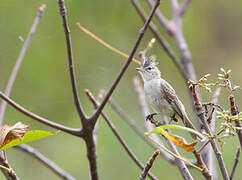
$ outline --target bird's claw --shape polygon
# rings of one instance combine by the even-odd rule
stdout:
[[[151,114],[150,114],[145,117],[146,121],[151,120],[152,120],[154,115],[157,115],[157,113],[153,113]]]

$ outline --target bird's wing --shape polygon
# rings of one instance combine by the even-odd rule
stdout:
[[[163,92],[164,97],[166,100],[171,106],[176,113],[183,119],[183,114],[181,110],[181,105],[178,103],[180,102],[177,96],[175,91],[169,83],[162,79],[161,82],[162,80],[161,85],[162,83],[161,89]]]

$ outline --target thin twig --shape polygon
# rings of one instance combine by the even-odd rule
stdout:
[[[213,136],[213,135],[209,126],[207,123],[205,116],[205,113],[202,107],[202,105],[200,101],[197,96],[196,92],[195,91],[195,85],[190,85],[190,89],[192,93],[194,101],[194,103],[197,113],[197,115],[200,119],[203,124],[204,127],[207,134],[211,137]],[[222,176],[224,180],[229,180],[229,178],[227,170],[225,166],[225,164],[223,160],[221,152],[220,152],[214,139],[210,139],[212,140],[210,141],[214,152],[216,156],[220,169]]]
[[[157,156],[159,155],[160,151],[158,150],[156,150],[152,155],[146,164],[145,168],[143,169],[142,173],[139,178],[141,180],[145,180],[147,175],[153,164]]]
[[[70,77],[72,88],[73,97],[75,104],[76,109],[79,115],[82,124],[86,123],[86,116],[81,106],[77,89],[75,74],[74,69],[73,59],[72,50],[71,39],[70,30],[68,26],[67,19],[67,15],[66,17],[67,12],[64,4],[64,0],[58,0],[59,7],[59,11],[62,18],[62,21],[65,34],[66,41],[66,45],[68,58],[68,65],[69,69]]]
[[[10,96],[11,91],[15,80],[19,69],[26,52],[28,48],[32,38],[35,32],[41,18],[45,10],[46,6],[44,3],[38,10],[32,26],[24,43],[17,60],[15,65],[10,76],[9,80],[4,93],[7,95],[5,96]],[[7,103],[4,101],[3,101],[0,108],[0,128],[2,123],[4,116],[5,112]]]
[[[231,115],[235,116],[239,114],[238,106],[236,105],[235,101],[235,97],[233,93],[231,93],[229,97],[230,104],[231,114]],[[235,124],[238,129],[236,130],[240,144],[241,149],[242,147],[242,132],[241,127],[242,129],[241,123],[239,121],[235,121]]]
[[[65,132],[79,137],[81,136],[80,131],[80,129],[76,129],[64,126],[57,123],[51,121],[35,114],[27,110],[18,104],[1,92],[0,93],[0,97],[17,110],[22,113],[29,117],[38,121],[49,126]]]
[[[201,156],[200,152],[199,154],[195,149],[193,152],[193,153],[197,160],[197,163],[199,166],[200,167],[204,170],[203,171],[202,173],[204,177],[208,180],[212,180],[212,175],[210,171],[209,173],[209,171]]]
[[[213,180],[214,180],[218,179],[217,175],[216,164],[214,160],[214,156],[212,146],[211,148],[211,144],[207,145],[209,146],[206,146],[202,154],[203,159],[205,163],[206,164],[208,169],[213,176]],[[212,110],[210,127],[212,134],[214,134],[216,118],[216,112],[215,114]],[[217,104],[218,100],[221,90],[221,88],[217,88],[212,98],[212,104]],[[218,108],[221,106],[214,106]]]
[[[140,169],[144,169],[145,166],[139,161],[135,155],[130,149],[126,143],[123,139],[119,134],[115,127],[105,113],[101,112],[101,114],[105,121],[108,125],[116,137],[119,141],[122,146],[128,154],[131,159],[133,160]],[[99,107],[99,103],[97,102],[92,94],[89,90],[87,90],[85,91],[90,101],[93,103],[95,109]],[[148,176],[153,180],[157,180],[157,179],[153,174],[149,173],[148,172]]]
[[[242,148],[238,147],[236,153],[234,162],[232,170],[230,176],[230,180],[234,179],[233,178],[234,173],[239,162],[240,158],[240,153],[241,149]]]
[[[152,23],[152,21],[149,25],[150,30],[151,30],[164,50],[171,59],[176,66],[179,70],[179,71],[182,75],[185,81],[187,82],[187,79],[186,74],[183,68],[179,62],[179,61],[175,54],[170,47],[168,42],[161,36],[159,31],[155,24]],[[146,21],[147,19],[147,17],[144,11],[137,0],[132,0],[132,2],[137,11],[141,17],[143,21]],[[157,10],[156,12],[158,12]]]
[[[98,107],[96,111],[92,116],[91,118],[93,122],[94,125],[96,121],[104,107],[108,100],[112,94],[114,90],[120,81],[122,77],[126,71],[129,65],[132,60],[135,53],[144,35],[144,34],[148,27],[149,23],[150,23],[153,16],[160,3],[160,0],[156,0],[156,1],[152,9],[148,19],[147,20],[142,28],[140,29],[138,38],[129,56],[129,57],[114,81],[111,87],[107,93],[99,107]]]
[[[145,139],[144,133],[142,129],[141,128],[137,126],[136,122],[127,115],[121,107],[117,104],[116,103],[111,97],[109,100],[109,103],[114,111],[118,113],[117,114],[132,128],[142,139]]]
[[[10,170],[11,171],[7,171],[8,176],[5,176],[10,180],[20,180],[18,176],[17,176],[15,172],[9,164],[7,160],[8,159],[3,158],[5,157],[0,156],[0,161],[3,166]]]
[[[117,54],[122,56],[126,58],[130,57],[126,54],[122,52],[116,48],[115,48],[100,38],[98,37],[94,34],[85,28],[81,25],[79,24],[81,23],[77,23],[78,28],[91,37],[95,40],[97,41],[104,46]],[[134,58],[133,57],[132,61],[140,65],[141,64],[140,61]]]
[[[52,161],[46,157],[34,148],[26,144],[22,144],[22,145],[15,146],[14,148],[18,149],[28,154],[34,158],[35,158],[45,165],[45,166],[53,172],[62,179],[65,180],[75,180],[75,178],[74,178],[69,174],[62,169],[56,164]]]
[[[191,1],[192,0],[184,0],[183,4],[181,5],[179,11],[181,12],[179,12],[181,16],[183,16],[187,10],[188,7]]]

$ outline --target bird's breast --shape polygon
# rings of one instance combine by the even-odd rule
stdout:
[[[165,115],[170,115],[173,111],[173,110],[170,105],[164,98],[163,92],[161,88],[160,81],[155,81],[154,80],[144,83],[144,90],[147,97],[150,103],[154,110],[158,113],[167,114]]]

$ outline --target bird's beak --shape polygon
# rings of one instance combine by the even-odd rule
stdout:
[[[141,68],[136,68],[137,71],[140,72],[142,71]]]

